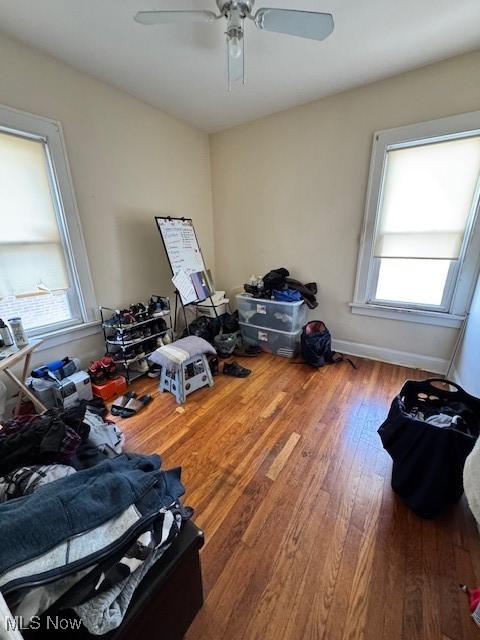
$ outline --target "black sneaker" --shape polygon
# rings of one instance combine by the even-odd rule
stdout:
[[[137,353],[133,348],[129,348],[124,351],[119,351],[112,355],[114,361],[117,365],[122,364],[129,363],[133,361],[137,358]]]
[[[143,344],[144,349],[146,354],[148,354],[156,350],[157,348],[157,341],[156,339],[152,339],[145,342]]]
[[[148,377],[153,378],[155,378],[160,377],[161,373],[161,366],[157,364],[153,363],[149,363],[149,368]]]
[[[137,322],[142,322],[149,319],[149,313],[147,309],[143,303],[138,303],[130,306],[130,312]]]
[[[114,313],[110,319],[104,321],[104,326],[107,327],[116,328],[120,326],[121,324],[121,317],[119,313]]]
[[[160,317],[164,315],[168,312],[170,304],[168,298],[163,297],[154,295],[153,297],[152,295],[148,304],[148,311],[152,317]]]
[[[167,330],[167,326],[166,322],[162,318],[158,318],[151,326],[152,334],[157,334],[165,332]]]
[[[117,329],[116,333],[110,340],[117,344],[124,345],[131,344],[140,339],[143,338],[143,334],[141,331],[131,330],[121,330]]]
[[[251,370],[245,368],[241,366],[238,363],[234,362],[232,363],[228,363],[224,364],[223,371],[224,375],[240,378],[246,378],[251,374]]]

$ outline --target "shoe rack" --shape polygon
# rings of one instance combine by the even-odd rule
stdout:
[[[121,314],[118,309],[100,306],[101,319],[105,342],[106,354],[112,356],[119,371],[126,379],[128,384],[148,373],[148,369],[144,371],[135,370],[135,364],[146,358],[158,348],[157,342],[159,338],[163,338],[168,333],[173,342],[173,329],[170,309],[166,309],[153,315],[148,319],[133,323],[122,323]],[[166,329],[162,331],[156,331],[152,330],[161,319],[167,324]],[[116,314],[120,320],[112,325],[112,320]],[[135,356],[128,355],[133,348],[136,352]],[[129,338],[133,331],[139,337]],[[114,338],[120,335],[120,340]],[[141,348],[147,345],[147,350]],[[152,344],[148,345],[150,340]]]

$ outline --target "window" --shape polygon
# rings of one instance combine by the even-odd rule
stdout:
[[[68,169],[61,130],[58,123],[0,106],[0,317],[5,319],[17,315],[21,317],[29,335],[41,335],[84,325],[95,321],[95,303],[85,250]]]
[[[480,191],[480,112],[375,134],[362,245],[360,252],[355,295],[352,310],[357,313],[455,326],[459,325],[468,306],[478,265],[480,242],[478,215]]]

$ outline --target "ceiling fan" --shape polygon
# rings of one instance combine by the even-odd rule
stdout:
[[[208,10],[140,11],[135,16],[135,20],[142,25],[150,25],[176,23],[213,22],[223,18],[227,20],[226,36],[227,72],[228,90],[231,90],[231,82],[242,81],[245,85],[245,34],[244,23],[245,19],[252,20],[258,28],[262,30],[286,34],[320,41],[328,37],[334,29],[334,22],[332,14],[308,11],[267,8],[262,8],[253,13],[254,0],[216,0],[220,14]]]

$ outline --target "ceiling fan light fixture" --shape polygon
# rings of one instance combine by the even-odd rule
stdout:
[[[242,39],[235,35],[229,38],[229,44],[230,54],[234,59],[239,58],[242,54],[243,47],[242,46]]]
[[[227,78],[227,90],[231,91],[233,82],[241,82],[245,85],[245,66],[244,43],[244,20],[242,3],[230,2],[228,5],[226,39],[226,56],[227,62],[226,66]]]
[[[267,31],[314,40],[320,41],[328,37],[334,29],[334,20],[332,14],[309,11],[283,9],[261,8],[254,15],[252,11],[256,0],[216,0],[219,12],[218,16],[209,10],[139,11],[134,18],[139,24],[146,25],[177,23],[214,22],[220,19],[226,19],[227,23],[226,36],[226,64],[227,90],[231,91],[233,82],[241,81],[245,85],[245,39],[244,22],[246,18],[252,21],[260,31]]]
[[[255,0],[217,0],[217,5],[220,12],[224,17],[228,17],[232,11],[238,11],[242,19],[244,19],[251,16],[251,14]]]
[[[227,90],[231,92],[233,83],[240,82],[245,83],[245,48],[243,27],[236,27],[229,29],[226,33],[226,64]]]

